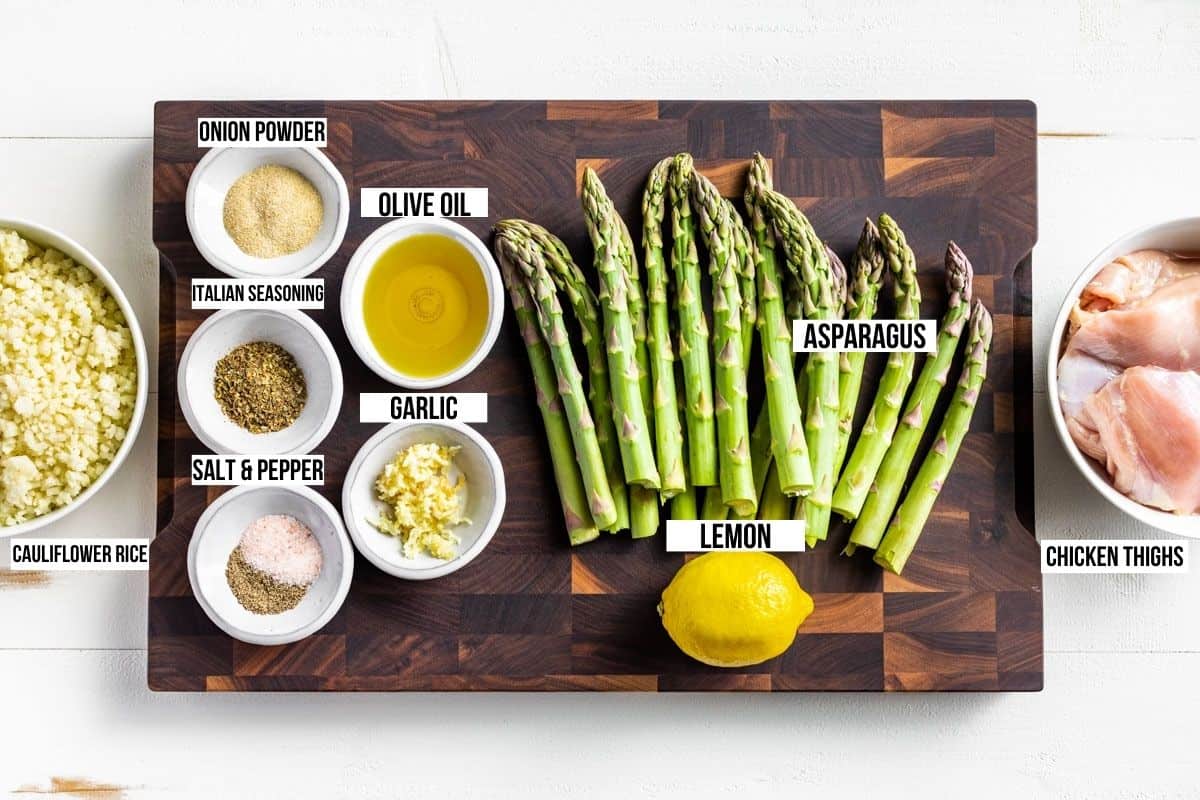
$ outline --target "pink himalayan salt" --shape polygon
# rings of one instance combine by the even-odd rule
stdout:
[[[269,515],[260,518],[249,525],[242,534],[239,545],[243,559],[252,567],[282,583],[298,586],[307,586],[314,582],[320,573],[323,562],[323,554],[320,546],[310,529],[294,517],[287,515]]]

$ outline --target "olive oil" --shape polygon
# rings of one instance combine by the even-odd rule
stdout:
[[[363,304],[365,328],[377,352],[388,365],[407,376],[418,378],[435,378],[454,371],[468,360],[482,342],[486,326],[489,306],[486,283],[479,265],[466,247],[451,238],[436,234],[418,234],[400,240],[387,249],[373,265],[366,280]]]

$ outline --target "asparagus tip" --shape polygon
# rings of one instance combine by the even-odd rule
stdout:
[[[992,318],[990,313],[979,298],[974,298],[970,320],[970,328],[973,334],[977,334],[978,338],[990,341],[993,324]]]
[[[947,290],[951,297],[960,296],[969,303],[972,297],[973,281],[973,268],[965,253],[954,241],[949,241],[945,256],[945,271]]]

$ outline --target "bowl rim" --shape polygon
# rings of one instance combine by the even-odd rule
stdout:
[[[269,646],[293,643],[319,632],[340,610],[348,595],[354,571],[354,553],[341,516],[330,502],[311,488],[303,484],[248,484],[237,486],[219,496],[205,508],[194,526],[188,547],[187,566],[189,581],[194,597],[209,619],[227,635],[249,644]],[[218,614],[200,587],[196,567],[199,544],[217,511],[242,495],[261,490],[281,490],[293,493],[313,503],[331,521],[342,556],[342,570],[337,589],[331,601],[324,611],[308,623],[290,632],[281,634],[258,634],[238,628]]]
[[[491,252],[480,238],[464,226],[448,218],[398,218],[380,226],[358,246],[348,262],[343,278],[339,304],[343,327],[353,350],[364,364],[377,375],[393,385],[412,390],[423,390],[441,388],[462,379],[475,370],[490,353],[497,341],[503,320],[503,292],[499,269]],[[361,305],[361,293],[352,290],[359,273],[372,266],[366,263],[366,254],[387,239],[388,246],[421,232],[440,232],[456,240],[471,252],[484,276],[489,298],[488,318],[482,339],[470,358],[453,371],[433,378],[416,378],[395,370],[379,356],[366,331]]]
[[[315,341],[322,355],[330,366],[334,378],[329,406],[316,431],[297,446],[285,452],[270,454],[280,456],[308,454],[323,442],[332,430],[340,414],[344,391],[344,380],[339,359],[326,333],[306,314],[299,310],[287,308],[271,309],[235,308],[221,310],[207,317],[189,337],[176,372],[176,394],[186,422],[191,430],[204,445],[217,454],[228,455],[237,453],[218,441],[201,424],[191,402],[186,380],[187,368],[198,344],[204,334],[228,317],[245,314],[273,314],[287,318],[305,330]]]
[[[1050,405],[1052,421],[1059,440],[1076,468],[1093,487],[1111,504],[1131,518],[1165,532],[1191,538],[1200,538],[1200,514],[1180,515],[1143,505],[1116,490],[1094,462],[1082,453],[1070,435],[1059,398],[1057,369],[1063,337],[1074,305],[1082,291],[1095,275],[1115,257],[1130,251],[1127,243],[1135,238],[1158,235],[1177,228],[1194,228],[1200,242],[1200,216],[1175,218],[1142,226],[1128,231],[1111,241],[1090,260],[1070,287],[1060,309],[1051,332],[1047,362],[1047,395]]]
[[[507,493],[503,466],[497,453],[488,440],[467,424],[453,421],[408,421],[388,424],[371,436],[357,451],[346,473],[341,496],[342,511],[350,537],[359,553],[383,572],[405,580],[432,580],[455,572],[473,561],[489,544],[501,524],[507,503]],[[449,561],[434,567],[421,569],[411,568],[383,558],[362,539],[361,526],[366,524],[350,518],[352,490],[360,478],[364,464],[370,453],[393,436],[411,427],[425,427],[437,427],[452,430],[475,443],[484,454],[491,472],[496,500],[478,538],[470,548]]]
[[[127,296],[111,273],[93,253],[71,237],[59,230],[22,217],[0,217],[0,229],[13,230],[41,247],[57,249],[91,271],[101,282],[115,301],[124,316],[131,335],[135,352],[137,388],[134,409],[124,437],[116,453],[104,470],[86,489],[66,505],[35,518],[12,526],[0,526],[0,539],[26,534],[56,522],[81,507],[102,489],[123,464],[133,447],[140,432],[148,402],[149,364],[143,332]]]
[[[191,239],[206,262],[222,273],[234,278],[276,281],[304,278],[318,270],[334,256],[343,243],[349,222],[349,193],[344,177],[333,162],[319,148],[302,146],[273,148],[259,147],[224,147],[212,147],[196,164],[189,179],[185,197],[185,218]],[[290,150],[306,152],[332,178],[337,188],[337,212],[334,233],[327,247],[308,262],[293,271],[277,275],[267,275],[242,268],[220,256],[209,244],[193,221],[196,214],[196,192],[204,174],[214,161],[230,150],[256,150],[280,152]]]

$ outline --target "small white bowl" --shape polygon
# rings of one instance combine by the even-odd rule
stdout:
[[[1059,399],[1057,370],[1063,341],[1073,306],[1086,286],[1101,269],[1117,257],[1137,250],[1149,248],[1188,252],[1200,252],[1200,216],[1173,220],[1145,227],[1127,233],[1106,247],[1089,262],[1069,291],[1056,320],[1050,340],[1047,383],[1051,414],[1059,438],[1076,467],[1104,498],[1128,516],[1163,531],[1192,538],[1200,538],[1200,515],[1179,515],[1145,506],[1131,499],[1114,488],[1103,466],[1082,453],[1071,438]]]
[[[497,338],[503,318],[503,290],[499,270],[490,251],[479,238],[464,227],[452,221],[439,219],[400,219],[381,226],[358,247],[350,260],[343,279],[340,301],[342,320],[348,338],[355,352],[372,371],[392,384],[414,390],[439,388],[459,380],[472,372],[490,352]],[[449,237],[465,247],[474,257],[484,278],[488,296],[487,321],[483,337],[472,356],[458,368],[444,375],[431,378],[420,378],[407,375],[388,365],[378,353],[367,332],[363,317],[363,299],[367,278],[374,264],[387,249],[399,241],[417,234],[436,234]]]
[[[325,154],[314,148],[213,148],[198,162],[190,177],[186,195],[185,212],[188,228],[199,253],[215,268],[232,277],[281,279],[304,277],[317,270],[333,256],[343,242],[349,219],[349,198],[344,178]],[[250,256],[240,249],[225,229],[223,215],[225,198],[231,186],[238,178],[254,169],[267,164],[276,164],[294,169],[310,181],[323,198],[324,214],[320,229],[311,244],[293,254],[267,259]]]
[[[236,309],[218,312],[205,320],[189,338],[179,365],[177,390],[184,417],[201,442],[218,454],[258,455],[296,455],[308,453],[323,441],[335,423],[341,408],[343,381],[339,360],[325,332],[306,314],[293,310]],[[236,347],[256,340],[276,343],[292,354],[306,378],[307,402],[299,418],[288,428],[274,433],[254,434],[238,426],[223,413],[215,398],[214,377],[217,362]]]
[[[137,394],[132,416],[124,439],[112,461],[96,480],[67,505],[36,518],[13,526],[0,526],[0,539],[27,533],[53,523],[80,507],[100,491],[125,460],[133,446],[144,418],[148,394],[148,363],[144,338],[137,319],[126,296],[112,276],[96,257],[70,237],[58,231],[24,219],[0,219],[0,229],[14,230],[23,237],[42,247],[56,249],[90,270],[102,283],[116,302],[124,316],[131,335],[136,357]]]
[[[461,423],[440,422],[436,423],[398,423],[387,426],[370,438],[357,453],[349,469],[343,486],[342,509],[349,533],[360,553],[381,570],[396,577],[411,580],[427,580],[450,574],[465,566],[483,551],[499,527],[506,504],[505,478],[501,462],[491,445],[475,430]],[[375,497],[375,479],[396,454],[411,444],[432,442],[461,448],[454,460],[455,467],[466,477],[466,487],[462,497],[464,512],[471,523],[452,529],[460,540],[459,556],[445,562],[424,553],[413,559],[403,558],[401,540],[378,531],[370,522],[381,515],[386,506]]]
[[[238,640],[257,645],[281,645],[301,640],[323,628],[342,606],[348,593],[353,572],[354,554],[341,519],[332,504],[308,487],[297,485],[241,486],[222,494],[203,512],[195,527],[188,549],[188,572],[193,594],[209,618],[223,631]],[[274,513],[293,516],[310,529],[320,544],[323,555],[322,570],[299,605],[288,611],[272,615],[257,615],[243,608],[229,587],[225,574],[229,556],[236,547],[244,530],[257,519]]]

